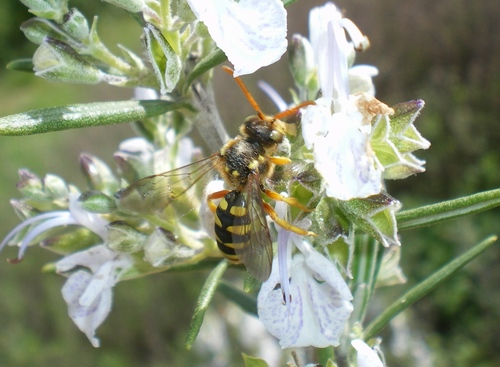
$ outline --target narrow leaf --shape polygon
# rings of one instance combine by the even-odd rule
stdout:
[[[218,290],[222,293],[229,299],[236,304],[245,311],[250,314],[257,316],[257,304],[256,299],[248,294],[243,292],[235,287],[225,282],[221,282],[219,286]]]
[[[396,316],[415,302],[420,299],[433,290],[445,280],[483,252],[497,240],[497,236],[492,236],[478,244],[459,257],[447,264],[406,293],[396,301],[374,320],[368,326],[364,332],[364,340],[368,340],[374,337]]]
[[[399,230],[411,229],[420,227],[429,226],[460,217],[474,214],[500,206],[500,189],[496,189],[460,198],[401,212],[396,215]]]
[[[134,121],[159,115],[174,110],[182,108],[190,108],[189,104],[182,102],[172,102],[161,100],[140,100],[134,101],[105,102],[84,104],[77,104],[57,107],[53,107],[6,116],[0,118],[0,135],[13,136],[29,135],[69,129],[108,125]]]
[[[200,330],[205,314],[223,275],[228,266],[228,262],[223,259],[211,273],[207,279],[201,291],[185,341],[185,346],[189,351],[194,343]]]
[[[192,70],[188,75],[186,79],[186,88],[190,86],[193,81],[198,77],[207,71],[215,67],[228,59],[222,50],[218,48],[214,50],[200,61]]]
[[[6,68],[9,70],[21,71],[28,72],[33,72],[33,63],[31,58],[25,58],[21,59],[13,60],[6,65]]]
[[[357,322],[362,322],[368,309],[375,285],[377,279],[378,273],[382,259],[383,250],[379,242],[367,236],[358,236],[355,245],[355,249],[354,258],[352,266],[353,270],[353,279],[351,287],[353,292],[355,308],[353,313],[350,318],[350,324],[353,325]]]

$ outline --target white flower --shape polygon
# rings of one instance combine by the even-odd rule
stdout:
[[[100,245],[69,255],[60,260],[56,264],[56,272],[63,273],[78,267],[85,267],[89,270],[77,270],[69,276],[62,289],[62,295],[68,306],[68,314],[81,331],[85,333],[91,343],[95,347],[99,347],[99,341],[95,336],[95,330],[105,319],[110,312],[112,300],[112,288],[119,278],[121,273],[133,264],[132,258],[126,254],[120,254],[111,250],[104,245]]]
[[[378,106],[375,99],[366,94],[350,95],[348,59],[355,47],[363,47],[365,38],[351,21],[342,18],[341,13],[331,2],[322,7],[314,8],[310,13],[310,36],[318,67],[318,76],[323,96],[313,105],[306,108],[302,118],[302,128],[305,146],[313,151],[315,167],[324,178],[327,195],[342,200],[366,197],[380,193],[382,187],[382,167],[378,162],[370,146],[371,120],[373,111],[367,112],[372,105]],[[372,91],[366,77],[376,72],[372,69],[361,69],[361,77],[358,77],[366,91]],[[345,30],[348,30],[353,43],[347,42]]]
[[[107,236],[107,230],[106,226],[109,222],[95,214],[84,210],[79,204],[77,194],[71,193],[69,196],[69,206],[68,211],[59,211],[47,212],[28,219],[17,226],[8,234],[0,244],[0,252],[8,242],[27,227],[35,225],[24,237],[22,241],[19,245],[19,249],[17,258],[15,262],[21,261],[28,246],[37,236],[55,227],[69,225],[79,225],[84,226],[105,240]]]
[[[357,367],[384,367],[384,363],[381,360],[378,354],[363,341],[360,339],[355,339],[351,341],[351,345],[356,349],[357,355]]]
[[[279,60],[287,48],[286,34],[287,30],[286,11],[281,0],[187,0],[196,17],[206,25],[212,38],[220,49],[225,53],[229,60],[234,66],[235,71],[234,77],[252,73],[261,67],[269,65]]]
[[[262,286],[258,298],[258,313],[261,320],[269,332],[279,339],[282,348],[314,346],[320,348],[339,345],[339,338],[353,309],[351,292],[337,269],[332,263],[304,242],[304,246],[309,248],[306,254],[295,254],[288,270],[290,277],[290,300],[285,305],[281,288],[277,259],[273,263],[273,269],[269,278]]]
[[[278,256],[274,259],[271,274],[267,281],[263,283],[258,298],[258,314],[268,331],[280,340],[281,348],[313,346],[320,348],[328,346],[338,346],[339,338],[353,309],[351,302],[353,298],[347,285],[335,265],[311,247],[309,243],[301,236],[277,226],[278,232]],[[285,217],[286,209],[286,204],[278,202],[276,206],[276,212],[281,217]],[[308,227],[311,223],[307,218],[298,223],[293,223],[303,227]],[[292,256],[292,251],[295,245],[302,252]]]

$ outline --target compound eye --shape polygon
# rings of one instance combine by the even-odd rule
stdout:
[[[274,141],[280,143],[283,138],[283,134],[277,130],[272,130],[269,135],[270,139]]]

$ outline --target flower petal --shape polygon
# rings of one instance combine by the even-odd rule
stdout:
[[[317,253],[321,260],[314,255],[307,255],[307,261],[303,254],[295,255],[289,273],[291,277],[290,289],[291,297],[291,303],[284,305],[276,262],[276,258],[270,278],[264,283],[258,297],[258,309],[259,317],[270,333],[280,339],[281,348],[314,346],[319,348],[339,345],[339,338],[353,309],[351,302],[352,297],[346,285],[338,285],[344,282],[334,265]],[[316,273],[316,266],[320,268],[320,273]]]
[[[357,367],[383,367],[384,365],[380,359],[377,353],[364,342],[360,339],[355,339],[351,341],[351,345],[356,349],[357,353]]]
[[[99,341],[95,336],[95,331],[108,315],[111,308],[111,296],[112,298],[111,288],[107,288],[94,299],[94,302],[88,305],[82,305],[79,300],[85,292],[92,279],[92,275],[84,271],[80,270],[70,276],[62,288],[62,295],[68,306],[68,311],[69,315],[81,331],[85,333],[91,343],[95,347],[99,347]]]
[[[325,180],[326,190],[327,195],[342,200],[349,200],[355,198],[362,198],[377,194],[382,190],[381,180],[382,170],[377,163],[369,142],[369,133],[370,125],[363,125],[363,116],[349,101],[344,108],[344,112],[340,112],[330,115],[327,106],[321,106],[322,101],[318,100],[316,105],[307,107],[303,117],[303,130],[306,146],[313,145],[313,152],[315,163],[315,167]],[[327,127],[320,128],[328,120]]]
[[[222,49],[235,69],[234,77],[252,73],[261,67],[269,65],[279,60],[287,48],[286,33],[287,28],[286,17],[286,11],[281,0],[242,0],[238,2],[230,0],[188,0],[189,5],[198,19],[205,23],[212,38],[220,49]]]
[[[99,245],[91,248],[68,255],[56,262],[56,271],[60,273],[68,271],[78,266],[83,266],[89,268],[92,272],[96,273],[103,264],[114,259],[117,255],[117,253],[111,250],[104,245]]]

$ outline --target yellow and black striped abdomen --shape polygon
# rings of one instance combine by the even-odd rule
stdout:
[[[217,244],[224,256],[234,263],[241,263],[237,253],[246,246],[248,246],[251,236],[251,219],[248,213],[246,195],[238,191],[231,191],[222,198],[215,212],[215,231]]]

